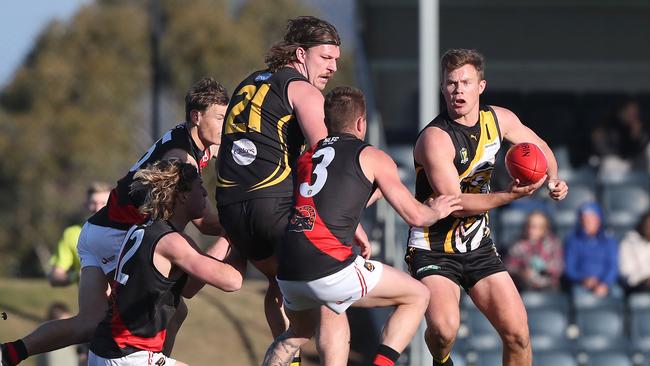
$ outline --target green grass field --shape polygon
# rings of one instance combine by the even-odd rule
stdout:
[[[205,365],[260,365],[266,349],[272,340],[263,313],[263,298],[266,282],[261,280],[246,280],[241,291],[233,293],[224,293],[209,287],[204,288],[196,297],[188,301],[189,314],[176,339],[173,357],[194,366]],[[51,288],[45,280],[23,280],[0,278],[0,311],[7,312],[8,320],[0,320],[0,342],[16,339],[25,335],[44,320],[47,307],[52,301],[61,301],[67,304],[76,312],[77,306],[77,289],[75,285],[65,288]],[[312,342],[304,349],[303,366],[314,365],[314,347]],[[20,364],[26,366],[36,366],[33,357]]]

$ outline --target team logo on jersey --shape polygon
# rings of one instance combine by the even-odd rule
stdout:
[[[164,366],[166,363],[165,357],[162,357],[158,359],[155,363],[156,366]]]
[[[467,163],[469,159],[468,158],[468,152],[466,148],[462,148],[459,153],[460,153],[461,160],[461,164],[465,164]]]
[[[245,138],[233,142],[231,153],[234,160],[238,165],[245,166],[250,164],[256,159],[257,153],[257,149],[254,143],[250,140]]]
[[[289,231],[299,232],[308,231],[312,231],[314,226],[316,212],[313,206],[304,205],[306,206],[300,206],[295,208],[295,212],[292,216],[290,220],[289,227]]]
[[[364,267],[370,272],[374,271],[375,267],[371,262],[367,261],[364,262]]]

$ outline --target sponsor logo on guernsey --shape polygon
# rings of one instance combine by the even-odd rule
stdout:
[[[428,265],[421,268],[416,271],[416,275],[417,275],[426,271],[427,272],[431,272],[436,271],[441,269],[441,267],[437,265],[433,264],[429,265]]]
[[[459,153],[460,153],[461,160],[461,164],[466,164],[468,161],[468,153],[467,149],[463,147],[463,149],[462,147]]]
[[[254,79],[255,82],[264,81],[268,79],[272,76],[272,73],[270,72],[264,72],[260,74]]]
[[[338,141],[339,137],[338,136],[334,136],[332,137],[328,137],[323,140],[322,144],[323,146],[328,145],[330,145]]]
[[[307,205],[303,206],[295,207],[295,212],[291,217],[288,229],[290,231],[299,232],[308,231],[312,231],[314,226],[315,219],[316,213],[314,207]]]
[[[336,302],[337,305],[340,305],[352,299],[352,296],[349,297],[343,300],[337,301]]]
[[[251,164],[256,158],[257,153],[257,149],[255,145],[251,140],[247,139],[241,139],[233,142],[231,152],[233,159],[238,165],[245,166]]]
[[[155,363],[156,366],[164,366],[166,363],[165,357],[160,357]]]

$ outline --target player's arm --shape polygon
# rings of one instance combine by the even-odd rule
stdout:
[[[296,115],[303,134],[309,147],[313,146],[319,141],[327,136],[327,129],[324,122],[324,98],[319,90],[309,83],[301,80],[289,83],[287,93],[289,100]]]
[[[462,209],[453,213],[454,216],[460,217],[471,216],[483,213],[491,209],[507,204],[520,197],[531,194],[543,184],[543,180],[528,186],[518,186],[512,185],[508,191],[476,194],[468,193],[462,193],[459,184],[460,178],[453,162],[455,149],[449,135],[444,131],[436,127],[431,127],[422,132],[416,144],[414,151],[415,160],[424,168],[430,185],[436,194],[460,196]]]
[[[239,290],[243,281],[242,274],[234,267],[206,254],[201,251],[191,238],[183,234],[177,232],[173,232],[162,237],[156,246],[155,253],[169,260],[172,264],[177,266],[200,282],[206,283],[224,291],[230,292]],[[184,295],[194,295],[189,292],[184,292]]]
[[[247,261],[235,248],[233,248],[225,237],[220,237],[216,242],[205,251],[205,254],[232,266],[234,268],[240,273],[242,280],[246,271]],[[183,291],[183,296],[190,299],[204,287],[205,283],[195,277],[191,276]]]
[[[376,183],[386,199],[408,225],[420,227],[429,226],[441,219],[447,216],[452,212],[461,208],[458,197],[452,196],[442,196],[426,205],[422,204],[416,200],[406,186],[403,185],[399,177],[397,167],[393,160],[384,152],[369,145],[361,151],[359,158],[362,169],[367,178],[372,182]]]
[[[523,124],[517,116],[511,111],[505,108],[496,106],[492,106],[497,116],[503,138],[514,144],[526,142],[535,143],[543,152],[547,161],[547,172],[549,183],[550,194],[553,199],[560,200],[564,198],[568,192],[568,187],[565,181],[561,180],[558,176],[558,167],[556,159],[553,152],[545,141],[541,138],[532,130]]]

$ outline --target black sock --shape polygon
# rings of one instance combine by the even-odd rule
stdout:
[[[397,361],[400,356],[400,353],[388,346],[383,344],[379,344],[373,365],[393,365]]]
[[[301,362],[301,357],[299,356],[295,356],[292,361],[291,360],[290,366],[300,366]]]
[[[18,365],[22,361],[28,357],[27,351],[25,346],[22,340],[18,340],[16,341],[7,343],[0,345],[1,349],[3,362],[13,366]]]

